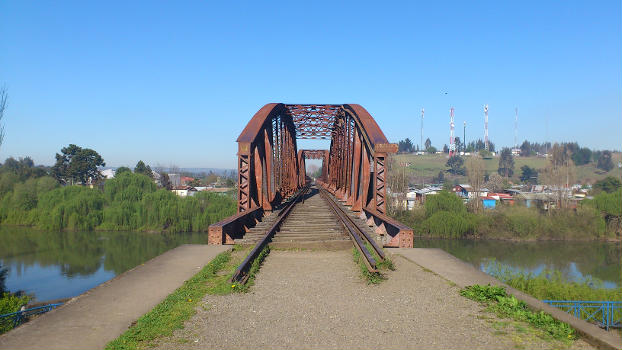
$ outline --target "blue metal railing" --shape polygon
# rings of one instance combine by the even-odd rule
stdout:
[[[32,316],[45,313],[63,304],[64,303],[54,303],[18,311],[16,312],[0,315],[0,329],[9,330],[16,327]]]
[[[601,327],[609,330],[609,328],[622,328],[622,302],[618,301],[569,301],[547,300],[543,300],[541,301],[547,304],[556,307],[571,314],[580,319],[588,321],[593,321]]]

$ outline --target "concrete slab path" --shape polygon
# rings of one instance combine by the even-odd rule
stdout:
[[[397,254],[429,270],[461,287],[475,284],[486,285],[486,284],[504,286],[509,293],[526,302],[532,309],[541,310],[550,314],[557,319],[567,323],[580,333],[586,340],[600,348],[611,349],[622,349],[622,338],[614,331],[608,332],[592,324],[574,317],[565,312],[550,306],[533,297],[511,287],[488,275],[459,259],[440,249],[418,248],[392,248],[387,250],[392,254]]]
[[[227,246],[182,245],[148,261],[71,300],[61,307],[31,321],[5,334],[0,337],[0,349],[103,349],[107,343],[120,335],[136,320],[151,309],[195,274],[218,254],[231,248]]]

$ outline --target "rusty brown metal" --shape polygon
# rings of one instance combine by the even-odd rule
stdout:
[[[386,214],[386,161],[388,154],[397,152],[397,145],[390,143],[374,119],[365,108],[357,104],[293,104],[271,103],[262,107],[251,119],[237,139],[238,147],[238,213],[249,212],[259,207],[268,212],[286,198],[297,192],[306,183],[305,164],[307,159],[321,159],[323,163],[321,179],[327,190],[359,213],[364,210],[382,215]],[[329,150],[298,150],[296,139],[330,139]]]

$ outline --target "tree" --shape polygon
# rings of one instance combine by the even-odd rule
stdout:
[[[455,150],[458,152],[460,152],[462,150],[462,146],[460,137],[455,137],[454,142],[455,146]]]
[[[479,155],[472,155],[467,159],[466,166],[466,170],[470,185],[475,193],[475,207],[477,211],[480,206],[479,195],[482,185],[484,181],[484,163],[482,159]]]
[[[520,147],[520,155],[524,157],[532,155],[531,154],[531,146],[530,144],[526,139]]]
[[[430,148],[431,146],[431,142],[429,138],[427,138],[424,144],[425,146],[425,148],[426,150]]]
[[[410,139],[408,138],[404,139],[406,140],[399,141],[398,146],[398,152],[403,153],[411,153],[413,150],[413,145]]]
[[[463,158],[458,155],[453,155],[453,156],[449,158],[446,164],[447,167],[449,167],[448,172],[455,175],[464,175],[465,171],[464,166],[463,168],[464,163]]]
[[[618,179],[614,177],[610,176],[605,177],[607,178],[598,181],[594,184],[593,188],[596,193],[601,192],[611,193],[614,192],[620,188],[622,188],[622,182]]]
[[[426,149],[426,153],[427,152],[430,154],[434,154],[438,151],[437,150],[434,146],[430,146],[430,147]]]
[[[443,171],[439,171],[438,175],[433,180],[434,182],[439,183],[443,183],[444,181],[444,173]]]
[[[79,183],[84,184],[96,182],[103,178],[98,169],[99,166],[106,166],[103,158],[94,150],[86,148],[82,148],[74,144],[70,145],[61,149],[61,154],[56,153],[56,162],[51,171],[53,176],[60,182],[68,184],[74,184]]]
[[[598,158],[597,164],[597,168],[603,170],[607,172],[611,170],[614,166],[612,160],[612,155],[610,151],[606,150],[602,152]]]
[[[537,184],[538,173],[536,169],[534,168],[529,167],[528,165],[525,165],[521,167],[521,171],[520,180],[524,182],[524,183]]]
[[[513,176],[514,168],[514,160],[510,148],[503,148],[500,154],[499,164],[498,169],[498,174],[506,177],[507,178]]]
[[[117,169],[115,175],[119,175],[126,172],[132,172],[132,170],[128,167],[123,166],[118,168]]]
[[[591,160],[592,156],[592,151],[588,148],[584,147],[576,150],[572,155],[572,159],[577,166],[588,164]]]
[[[145,175],[151,178],[153,177],[153,173],[150,167],[151,166],[145,165],[145,163],[141,160],[139,160],[134,169],[134,173],[141,174]]]
[[[486,188],[487,188],[493,192],[500,192],[504,190],[505,186],[504,179],[498,174],[494,173],[490,175],[488,180],[485,184]]]
[[[567,196],[564,195],[568,188],[574,181],[574,176],[575,172],[574,163],[571,158],[571,153],[562,145],[555,143],[551,149],[551,155],[544,171],[545,177],[544,176],[545,183],[552,187],[558,193],[558,201],[562,207],[565,207],[567,203]]]
[[[445,145],[444,143],[443,149],[443,153],[449,153],[449,148],[446,143]]]

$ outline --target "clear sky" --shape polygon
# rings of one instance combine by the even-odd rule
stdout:
[[[55,153],[70,142],[97,150],[110,166],[135,165],[139,158],[152,165],[235,168],[236,138],[254,113],[266,103],[358,103],[366,107],[392,142],[408,137],[419,143],[421,107],[426,109],[425,134],[437,148],[449,141],[449,107],[455,106],[456,135],[462,137],[463,120],[467,122],[467,140],[483,137],[483,104],[489,104],[489,136],[499,146],[513,145],[514,108],[519,107],[519,140],[575,141],[595,149],[621,149],[622,132],[621,1],[438,1],[391,3],[385,1],[340,3],[335,2],[195,1],[0,1],[0,83],[9,89],[9,104],[6,114],[6,137],[0,151],[0,158],[30,156],[39,164],[53,164]]]

